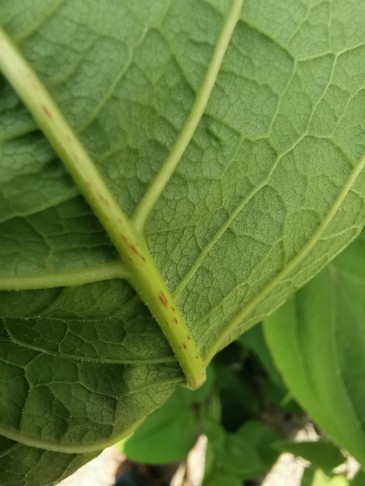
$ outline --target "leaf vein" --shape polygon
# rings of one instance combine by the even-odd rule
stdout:
[[[178,165],[196,130],[203,115],[216,81],[226,53],[241,13],[243,0],[233,0],[231,8],[224,23],[208,68],[190,112],[176,141],[168,156],[165,160],[147,189],[134,212],[132,219],[134,226],[139,232],[143,232],[147,220],[150,214]]]

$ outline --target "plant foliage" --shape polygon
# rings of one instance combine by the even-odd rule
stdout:
[[[44,484],[51,484],[102,448],[129,434],[145,417],[168,399],[178,382],[197,388],[204,379],[204,370],[216,353],[264,318],[315,275],[360,232],[364,222],[365,47],[365,3],[292,0],[284,3],[272,0],[144,0],[133,2],[122,0],[47,0],[21,1],[0,1],[0,144],[0,379],[1,383],[0,418],[1,447],[0,470],[2,484],[36,485],[29,470],[44,478]],[[349,347],[359,329],[355,326],[347,341]],[[358,358],[343,356],[346,364]],[[333,382],[322,377],[327,389]],[[355,387],[362,376],[353,376]]]

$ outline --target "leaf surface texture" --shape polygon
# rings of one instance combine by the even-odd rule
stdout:
[[[231,0],[98,1],[72,0],[17,2],[6,0],[0,4],[1,24],[51,95],[121,208],[142,232],[160,274],[170,290],[203,359],[208,362],[215,353],[286,300],[358,234],[364,223],[364,190],[365,76],[365,6],[356,4],[356,19],[349,2],[317,3],[293,1],[281,6],[274,0],[247,1],[223,49],[219,46],[233,8]],[[130,430],[142,418],[165,401],[183,375],[169,345],[148,308],[126,280],[121,259],[102,226],[50,144],[5,78],[0,78],[0,254],[1,376],[6,383],[1,396],[0,433],[25,444],[61,451],[96,450]],[[168,179],[160,177],[191,119],[198,101],[204,98],[207,77],[213,87]],[[154,198],[147,196],[152,186]]]

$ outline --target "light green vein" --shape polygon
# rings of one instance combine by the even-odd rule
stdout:
[[[271,178],[281,160],[288,154],[292,152],[297,145],[308,135],[308,131],[314,113],[324,97],[331,83],[336,62],[334,57],[330,74],[327,82],[323,90],[321,95],[316,102],[313,107],[302,135],[296,139],[294,143],[281,154],[277,158],[267,175],[264,181],[254,188],[234,210],[227,220],[206,245],[201,252],[194,263],[181,280],[174,291],[174,298],[177,300],[192,278],[200,267],[211,250],[224,234],[239,213],[255,196],[259,191],[269,184]],[[276,117],[279,112],[280,104],[285,95],[290,84],[296,72],[298,63],[294,62],[292,72],[288,79],[283,91],[279,97],[277,107],[270,125],[268,132],[270,135]],[[326,137],[317,137],[330,141],[339,151],[349,165],[352,170],[355,166],[339,145]],[[232,159],[234,159],[239,149],[243,139],[243,137],[237,147]]]
[[[40,30],[47,20],[50,20],[59,10],[65,2],[62,0],[55,0],[51,6],[52,7],[41,16],[37,18],[35,22],[19,35],[15,37],[16,42],[19,44],[23,42],[28,38]]]
[[[351,173],[334,203],[312,236],[303,247],[289,263],[265,286],[256,295],[242,310],[238,312],[231,322],[227,324],[220,334],[216,338],[216,340],[207,353],[205,360],[208,364],[213,357],[222,347],[237,326],[250,316],[250,315],[273,290],[278,287],[291,272],[294,271],[315,246],[335,216],[360,175],[363,171],[365,167],[365,155],[363,155],[356,166]]]
[[[64,117],[45,87],[5,32],[0,27],[0,69],[22,100],[75,181],[85,199],[93,210],[122,258],[128,273],[128,281],[148,307],[168,341],[186,377],[187,385],[191,388],[198,388],[205,380],[205,366],[185,320],[179,311],[167,286],[160,274],[144,240],[136,230],[109,190],[93,162]]]
[[[115,262],[106,263],[83,268],[73,269],[62,271],[39,274],[10,276],[0,276],[0,291],[39,289],[62,287],[77,286],[100,281],[112,279],[127,279],[129,275],[128,271],[121,261],[113,261]]]
[[[233,0],[231,8],[226,18],[221,31],[209,65],[201,85],[198,90],[195,101],[189,114],[171,151],[147,189],[143,197],[136,208],[132,218],[135,226],[141,233],[144,229],[146,222],[150,214],[180,161],[194,134],[204,112],[216,82],[223,60],[242,10],[243,0]]]

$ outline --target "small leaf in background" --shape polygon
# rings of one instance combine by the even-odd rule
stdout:
[[[245,375],[251,376],[254,375],[258,389],[255,390],[253,400],[247,400],[253,403],[259,395],[266,404],[266,406],[274,404],[277,408],[292,414],[302,413],[302,411],[297,403],[293,399],[284,382],[274,362],[271,354],[265,341],[262,324],[260,323],[250,329],[239,338],[237,342],[243,349],[252,353],[255,358],[255,364],[259,363],[263,370],[262,377],[259,370],[255,369],[253,374],[251,370],[246,370]]]
[[[242,345],[247,349],[248,349],[254,354],[261,364],[272,382],[274,384],[279,388],[286,390],[286,387],[275,364],[265,341],[261,325],[256,325],[238,338],[237,342]]]
[[[363,469],[359,469],[355,475],[350,482],[350,486],[364,486],[365,484],[365,472]]]
[[[288,440],[282,440],[273,444],[273,448],[281,452],[289,452],[295,456],[299,456],[325,471],[330,471],[345,461],[345,457],[337,447],[332,443],[321,440],[310,442],[296,442]]]
[[[365,305],[365,238],[362,234],[334,262],[268,319],[265,324],[265,335],[275,361],[292,393],[318,425],[341,446],[346,449],[364,466],[365,462]]]
[[[225,428],[232,432],[242,425],[244,421],[254,417],[258,412],[260,408],[260,398],[255,389],[248,376],[243,373],[226,366],[217,368],[218,387],[222,410],[222,422]]]
[[[210,476],[205,477],[202,483],[202,486],[245,486],[240,476],[230,472],[224,471],[215,470]]]
[[[275,442],[280,438],[279,434],[269,427],[258,421],[248,421],[236,433],[226,433],[221,426],[217,424],[204,428],[204,430],[208,437],[209,443],[214,452],[216,463],[220,468],[239,475],[243,479],[252,479],[265,473],[270,468],[277,458],[280,453],[272,448],[271,444]]]
[[[121,449],[129,459],[148,464],[161,464],[185,459],[189,451],[193,446],[199,432],[200,408],[209,395],[214,381],[213,370],[209,367],[208,379],[200,390],[192,391],[179,386],[165,404],[146,418],[146,419],[130,437],[121,444]]]
[[[345,477],[341,475],[337,475],[327,476],[324,471],[319,468],[315,466],[309,466],[304,472],[301,483],[301,486],[349,486],[349,480]]]

